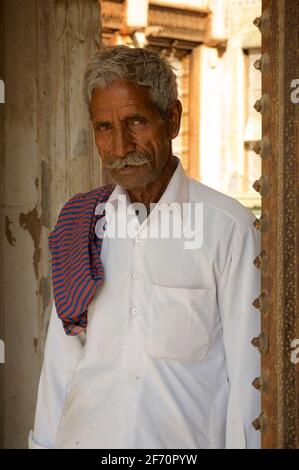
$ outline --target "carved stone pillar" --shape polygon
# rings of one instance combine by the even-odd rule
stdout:
[[[262,294],[255,304],[262,312],[262,334],[256,343],[262,354],[262,376],[254,385],[262,391],[262,412],[254,424],[262,433],[262,443],[264,448],[299,448],[299,275],[299,86],[299,10],[297,2],[290,0],[263,0],[263,14],[255,22],[262,34],[262,55],[255,65],[262,73],[262,96],[255,106],[262,115],[263,140],[256,148],[262,160],[262,177],[254,186],[262,195],[262,218],[257,223],[262,233],[262,253],[255,263],[262,270]]]
[[[4,46],[2,64],[6,89],[6,101],[1,111],[4,115],[4,144],[1,157],[1,228],[3,228],[1,242],[1,270],[4,274],[4,288],[1,292],[1,314],[4,319],[4,337],[6,349],[6,362],[3,369],[5,386],[0,405],[4,414],[4,446],[10,448],[26,448],[28,432],[32,428],[38,381],[43,355],[44,343],[52,301],[49,261],[48,234],[53,227],[62,204],[74,193],[88,190],[102,184],[101,170],[98,155],[93,142],[93,135],[82,94],[82,77],[85,65],[91,53],[97,46],[99,39],[99,9],[97,0],[28,0],[24,2],[9,0],[2,3],[3,12],[1,33]]]

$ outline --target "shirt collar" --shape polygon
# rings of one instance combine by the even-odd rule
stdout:
[[[178,162],[177,166],[167,186],[158,203],[158,204],[165,203],[170,204],[175,202],[181,204],[182,204],[188,201],[188,183],[187,176],[184,170],[180,159],[176,156],[174,157]],[[129,196],[126,190],[119,185],[116,185],[107,202],[112,203],[116,203],[118,196],[126,196],[127,205],[130,205],[131,203]]]

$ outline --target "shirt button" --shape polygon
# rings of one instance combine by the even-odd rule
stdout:
[[[141,241],[141,237],[137,236],[135,239],[136,243],[140,243]]]
[[[135,315],[138,313],[138,309],[135,307],[134,306],[131,310],[131,312],[134,316]]]
[[[140,275],[136,272],[135,271],[132,275],[133,279],[134,279],[136,280],[140,278]]]

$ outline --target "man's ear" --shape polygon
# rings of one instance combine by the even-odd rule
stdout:
[[[168,125],[169,137],[172,141],[178,134],[180,129],[182,110],[182,106],[181,102],[177,99],[172,104],[168,112]]]

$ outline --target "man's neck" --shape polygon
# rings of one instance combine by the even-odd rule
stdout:
[[[176,168],[177,168],[178,162],[174,156],[171,156],[169,160],[165,165],[161,174],[159,178],[151,182],[146,186],[142,188],[138,188],[131,190],[127,190],[132,203],[136,202],[141,203],[145,205],[149,213],[151,203],[157,203],[163,194]]]

